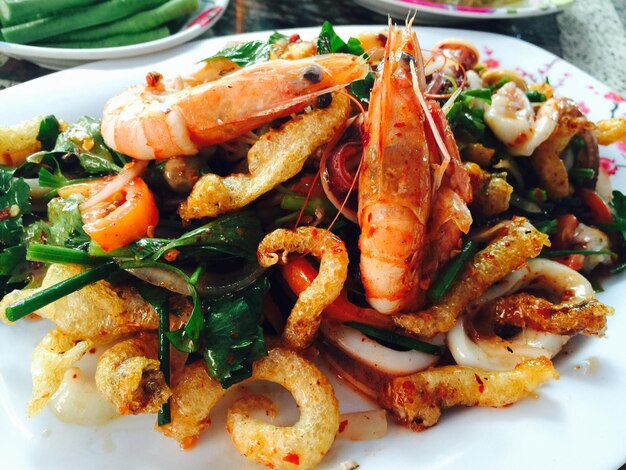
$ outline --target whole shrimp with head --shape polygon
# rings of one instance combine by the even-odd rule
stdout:
[[[120,152],[140,160],[160,159],[197,154],[201,147],[228,141],[273,120],[301,110],[313,103],[319,95],[342,88],[353,81],[364,78],[369,68],[362,57],[345,54],[328,54],[296,60],[274,60],[249,66],[228,74],[216,80],[206,81],[208,75],[203,70],[188,78],[177,77],[166,81],[159,73],[149,73],[144,84],[131,86],[106,104],[102,120],[102,134],[107,145]],[[231,63],[231,70],[238,67]]]
[[[469,230],[471,219],[466,203],[471,199],[468,176],[461,166],[457,148],[442,112],[435,102],[427,102],[422,94],[425,88],[425,81],[421,51],[415,34],[409,22],[404,29],[390,27],[383,63],[372,90],[365,132],[364,160],[359,182],[360,263],[361,275],[368,302],[379,312],[388,314],[418,308],[423,304],[429,276],[450,256],[450,251],[459,246],[461,233]],[[435,243],[442,248],[437,251]]]

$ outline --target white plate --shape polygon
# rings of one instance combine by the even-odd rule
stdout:
[[[623,275],[607,281],[600,299],[616,308],[615,315],[609,318],[606,339],[577,337],[555,362],[562,379],[542,386],[538,399],[527,399],[506,409],[461,408],[445,413],[439,424],[424,433],[414,433],[394,425],[383,440],[357,443],[337,440],[321,467],[336,470],[341,462],[354,458],[365,469],[452,468],[475,469],[615,469],[626,461],[626,346],[626,309],[623,293],[625,279]],[[196,449],[183,453],[174,442],[153,431],[154,416],[124,417],[100,427],[79,427],[61,423],[47,410],[29,420],[24,414],[31,390],[29,370],[31,351],[50,325],[22,321],[11,327],[0,324],[0,459],[2,468],[17,469],[122,468],[246,469],[255,467],[236,453],[225,430],[223,406],[213,414],[213,426],[203,435]],[[129,84],[143,81],[146,72],[180,73],[184,64],[190,65],[216,51],[229,40],[266,39],[270,33],[254,34],[220,38],[187,44],[177,49],[150,56],[90,64],[37,79],[0,92],[0,124],[8,124],[37,115],[52,113],[70,122],[85,114],[99,116],[105,100]],[[418,33],[425,48],[448,36],[462,37],[475,43],[486,61],[522,71],[535,80],[543,80],[548,75],[558,94],[573,97],[594,120],[626,114],[626,102],[590,76],[546,51],[517,39],[484,33],[419,27]],[[334,380],[342,412],[370,409],[376,406]],[[626,158],[626,146],[602,149],[602,156],[621,166]],[[617,187],[626,192],[626,170],[620,168],[614,180]],[[344,38],[367,27],[338,27],[337,31]],[[320,29],[294,29],[304,37],[314,37]]]
[[[355,2],[369,9],[385,15],[390,15],[399,19],[404,19],[409,14],[416,13],[415,22],[419,24],[437,24],[452,23],[471,20],[500,19],[512,19],[550,14],[554,14],[575,1],[573,0],[520,0],[512,4],[500,7],[466,7],[451,5],[446,5],[425,0],[355,0]]]
[[[229,0],[200,0],[198,8],[194,13],[190,14],[188,19],[179,31],[165,38],[129,46],[89,49],[48,48],[29,45],[16,44],[0,41],[0,52],[12,58],[27,60],[43,67],[56,70],[60,70],[91,62],[98,60],[115,59],[144,55],[161,51],[178,46],[199,36],[212,27],[220,18],[228,6]]]

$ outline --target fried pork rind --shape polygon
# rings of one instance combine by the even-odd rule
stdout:
[[[390,410],[398,421],[417,431],[421,431],[436,424],[440,417],[442,410],[458,405],[500,407],[510,405],[530,395],[541,385],[551,379],[558,379],[559,375],[549,359],[542,357],[522,362],[511,371],[488,371],[478,368],[458,366],[446,366],[416,373],[412,375],[393,379],[380,394],[379,401],[386,409]]]
[[[120,334],[145,330],[156,330],[158,326],[158,317],[153,308],[132,288],[125,286],[114,286],[105,281],[98,281],[66,296],[38,310],[37,314],[52,321],[68,336],[81,339],[95,337],[108,334]],[[0,319],[5,323],[11,323],[6,317],[6,307],[39,291],[56,284],[83,271],[82,266],[51,264],[40,288],[15,291],[6,296],[0,303]]]
[[[276,348],[265,358],[255,363],[253,377],[258,380],[267,380],[278,383],[292,393],[300,412],[299,420],[291,427],[278,427],[256,419],[250,415],[252,409],[259,405],[268,408],[268,399],[254,395],[240,399],[229,408],[227,418],[227,429],[237,449],[245,456],[274,469],[311,469],[319,463],[331,447],[339,428],[339,410],[332,386],[324,375],[310,362],[290,351]]]
[[[171,396],[171,392],[160,369],[160,364],[157,359],[158,353],[158,342],[156,333],[140,333],[139,335],[116,344],[104,352],[98,361],[95,377],[97,388],[118,411],[119,415],[146,413],[156,413],[160,408]]]
[[[40,116],[23,122],[14,126],[0,126],[0,165],[13,166],[18,166],[22,164],[29,155],[41,150],[41,144],[37,139],[39,131],[39,126],[42,119]]]
[[[204,361],[198,361],[184,367],[181,372],[172,377],[171,386],[172,395],[170,400],[171,416],[171,422],[162,426],[157,426],[156,430],[178,441],[182,449],[190,449],[195,445],[201,433],[210,426],[211,422],[209,415],[213,408],[226,392],[218,381],[209,376]]]
[[[597,122],[594,131],[598,141],[598,144],[604,146],[619,142],[626,142],[626,117],[618,117]]]
[[[504,175],[495,173],[493,174],[481,169],[476,163],[466,163],[465,166],[470,176],[473,192],[473,199],[470,206],[473,213],[489,217],[499,214],[508,210],[513,187],[507,182]]]
[[[44,407],[49,399],[59,387],[67,370],[75,363],[82,358],[85,353],[94,346],[110,341],[113,337],[103,336],[93,339],[78,340],[58,329],[52,329],[34,349],[32,355],[31,370],[33,386],[32,398],[27,406],[27,412],[30,417],[39,413]]]
[[[276,348],[271,350],[268,356],[254,363],[252,376],[244,382],[256,380],[269,380],[280,384],[293,393],[300,410],[300,419],[293,427],[279,428],[263,423],[259,423],[246,416],[245,410],[252,404],[249,400],[241,402],[229,412],[228,429],[241,453],[256,460],[272,458],[271,453],[275,451],[275,458],[280,460],[291,453],[298,455],[301,469],[305,465],[313,465],[321,460],[333,442],[339,423],[338,405],[331,385],[321,372],[309,361],[288,350]],[[176,439],[183,449],[189,449],[196,443],[202,431],[211,426],[210,414],[213,408],[226,392],[217,381],[209,376],[203,361],[198,361],[185,367],[181,373],[172,378],[171,422],[156,429],[165,435]],[[264,434],[252,450],[250,438],[259,434]],[[262,404],[267,405],[269,400],[263,398]],[[253,402],[259,404],[258,398],[252,398]],[[281,461],[274,465],[287,465]]]
[[[322,311],[339,296],[347,277],[348,255],[343,241],[329,231],[312,227],[300,227],[295,230],[278,229],[266,235],[259,245],[257,252],[259,264],[265,268],[287,260],[287,255],[291,252],[310,254],[320,260],[320,266],[318,275],[308,287],[301,293],[288,318],[283,335],[283,339],[289,347],[300,349],[307,347],[314,339],[320,325]],[[282,255],[277,254],[282,251]]]
[[[184,220],[205,217],[213,217],[243,207],[286,180],[300,172],[306,160],[317,148],[328,143],[345,124],[349,116],[350,107],[348,98],[341,94],[334,94],[332,102],[329,107],[298,115],[279,129],[273,129],[261,136],[248,153],[248,173],[238,173],[223,177],[211,173],[201,177],[195,185],[189,197],[179,208],[179,214]]]
[[[574,136],[585,129],[590,129],[594,126],[587,119],[574,102],[566,98],[558,98],[556,103],[559,113],[559,117],[557,126],[548,139],[538,146],[531,156],[531,162],[541,182],[541,187],[545,189],[549,197],[553,199],[560,199],[570,195],[573,191],[569,182],[567,170],[560,156]]]
[[[601,335],[606,327],[606,317],[613,313],[614,309],[593,298],[579,299],[572,301],[565,301],[555,304],[546,299],[522,292],[494,300],[486,305],[481,310],[481,314],[502,325],[510,325],[524,328],[527,327],[540,331],[561,335],[573,335],[579,333],[587,335]]]
[[[396,324],[411,333],[428,337],[449,331],[455,324],[456,320],[471,302],[479,298],[489,287],[512,271],[524,265],[527,259],[535,257],[540,253],[543,246],[549,244],[548,236],[540,232],[524,218],[516,217],[511,221],[501,225],[495,232],[496,238],[490,242],[486,248],[477,253],[461,274],[459,278],[440,302],[419,313],[413,313],[396,315],[392,318]]]

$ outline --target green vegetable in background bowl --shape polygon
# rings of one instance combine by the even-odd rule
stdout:
[[[198,0],[145,0],[138,2],[131,0],[111,0],[96,2],[92,0],[60,0],[54,3],[54,10],[51,11],[50,3],[43,0],[0,0],[0,17],[3,27],[0,31],[4,40],[8,42],[58,48],[96,48],[125,46],[160,39],[170,34],[167,24],[196,10],[198,6]]]

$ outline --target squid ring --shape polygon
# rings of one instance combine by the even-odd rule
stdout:
[[[554,357],[571,336],[543,332],[528,328],[507,340],[495,336],[483,337],[474,339],[469,336],[467,329],[467,319],[457,323],[447,336],[448,346],[456,362],[460,365],[484,368],[490,370],[510,370],[528,358],[536,358],[541,356]],[[525,287],[541,285],[542,289],[562,295],[566,292],[571,302],[595,299],[595,293],[589,281],[577,272],[566,266],[548,259],[531,259],[526,265],[510,274],[499,283],[488,290],[475,304],[475,310],[494,299],[516,292]]]

